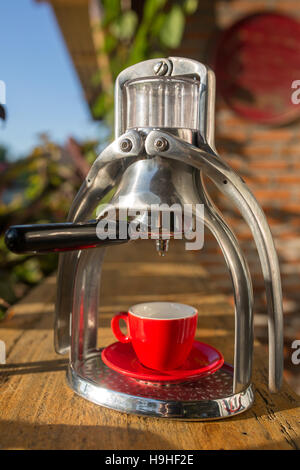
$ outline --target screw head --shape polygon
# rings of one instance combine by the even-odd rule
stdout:
[[[154,141],[154,146],[156,149],[157,150],[161,152],[167,150],[168,146],[169,145],[167,140],[161,136]]]
[[[161,76],[166,74],[168,70],[168,66],[166,62],[162,61],[160,61],[156,63],[154,67],[154,71],[155,75]]]
[[[121,151],[125,152],[129,152],[132,148],[133,145],[132,144],[131,140],[126,138],[121,141],[120,146]]]

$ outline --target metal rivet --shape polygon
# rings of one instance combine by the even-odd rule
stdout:
[[[132,144],[131,140],[126,138],[127,139],[123,139],[120,144],[120,149],[124,152],[129,152],[132,148],[133,145]]]
[[[165,138],[159,137],[154,142],[154,147],[159,151],[165,151],[168,147],[168,142]]]
[[[168,70],[168,66],[166,62],[162,61],[160,61],[154,65],[154,71],[155,75],[161,76],[166,74]]]

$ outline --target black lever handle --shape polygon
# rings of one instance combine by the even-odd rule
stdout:
[[[96,230],[98,222],[94,220],[86,223],[61,223],[11,226],[5,233],[5,243],[9,250],[18,254],[31,252],[38,253],[57,252],[64,251],[79,250],[101,246],[113,245],[127,242],[129,240],[128,233],[126,229],[126,239],[119,239],[119,227],[116,223],[116,239],[111,239],[107,238],[103,240],[98,237]]]

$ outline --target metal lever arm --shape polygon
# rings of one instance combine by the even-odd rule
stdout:
[[[67,220],[73,222],[77,222],[85,220],[92,207],[96,207],[104,196],[116,185],[118,177],[121,177],[120,167],[124,171],[128,165],[126,162],[126,157],[136,157],[140,155],[144,148],[144,144],[143,139],[137,131],[131,130],[122,135],[102,151],[93,164],[85,180],[82,184],[71,206]],[[126,142],[130,146],[128,150],[121,151],[122,142]]]
[[[123,172],[131,162],[131,158],[139,156],[144,149],[143,139],[137,131],[131,130],[122,135],[107,147],[103,151],[95,161],[74,200],[70,209],[67,220],[74,223],[85,222],[91,218],[94,210],[101,202],[102,198],[116,185]],[[75,278],[84,277],[85,281],[80,284],[89,289],[89,296],[98,300],[91,307],[93,311],[88,314],[89,318],[98,314],[99,280],[104,249],[98,248],[92,256],[88,255],[81,251],[64,253],[60,254],[57,281],[57,293],[55,319],[55,348],[57,352],[63,354],[67,352],[70,346],[70,315],[80,302],[81,291],[76,291]],[[80,261],[82,257],[89,257],[90,265],[82,272],[78,273],[78,266],[84,266]],[[122,151],[122,144],[125,140],[129,146],[129,151]],[[96,318],[92,321],[96,325]]]
[[[181,161],[203,171],[214,183],[220,191],[227,195],[238,208],[251,229],[258,251],[265,283],[268,308],[269,352],[269,391],[275,392],[279,390],[282,382],[283,362],[283,319],[281,282],[278,259],[270,229],[263,211],[244,181],[207,145],[199,148],[181,140],[168,133],[160,131],[152,131],[147,137],[145,144],[147,155],[157,155]],[[156,139],[166,139],[165,151],[158,151],[155,145]]]
[[[76,251],[84,249],[107,246],[116,244],[125,243],[128,239],[119,239],[119,226],[115,225],[116,231],[116,239],[101,240],[97,234],[97,221],[90,221],[86,223],[56,223],[29,225],[18,225],[12,226],[5,232],[5,242],[7,247],[14,253],[33,253],[40,254],[53,252]]]

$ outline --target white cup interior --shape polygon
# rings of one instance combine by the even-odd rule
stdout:
[[[194,316],[198,312],[195,308],[191,306],[179,303],[169,302],[149,302],[145,303],[141,303],[130,307],[129,312],[135,316],[143,318],[166,320],[182,319]]]

